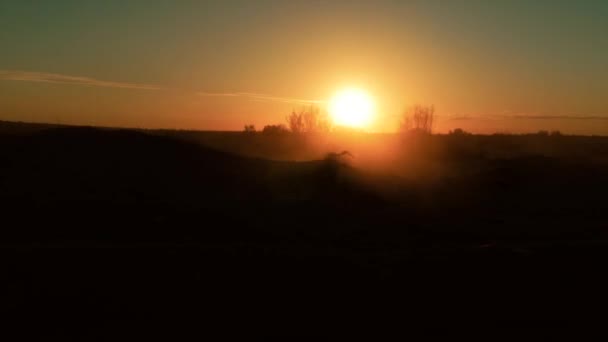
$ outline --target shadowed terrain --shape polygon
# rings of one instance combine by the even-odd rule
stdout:
[[[18,321],[25,317],[51,334],[76,331],[87,339],[176,338],[181,334],[219,332],[225,335],[268,336],[336,334],[377,336],[397,327],[422,329],[446,326],[461,329],[479,324],[486,327],[504,326],[505,331],[527,325],[554,332],[555,323],[594,318],[590,310],[605,284],[600,270],[608,258],[606,247],[608,171],[608,140],[600,137],[480,136],[430,136],[405,138],[390,136],[345,137],[321,146],[302,137],[195,132],[143,131],[1,123],[0,128],[0,205],[2,209],[1,242],[4,308]],[[361,149],[369,145],[398,152],[391,160],[373,160],[374,154]],[[351,151],[354,157],[334,153],[344,150]]]

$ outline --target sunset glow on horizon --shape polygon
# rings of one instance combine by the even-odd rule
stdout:
[[[341,91],[334,95],[329,102],[329,111],[335,125],[357,128],[366,128],[371,122],[375,113],[375,105],[373,100],[369,94],[362,90],[355,88],[349,88]]]
[[[556,3],[548,1],[488,3],[484,2],[370,1],[322,2],[290,1],[152,2],[144,4],[134,1],[77,2],[64,0],[31,3],[9,0],[0,6],[0,20],[4,25],[0,45],[5,48],[0,56],[0,120],[129,127],[174,128],[209,130],[241,130],[246,123],[257,127],[284,123],[285,114],[302,105],[327,106],[335,123],[377,132],[396,132],[402,112],[414,104],[433,105],[436,109],[436,133],[461,128],[477,133],[559,130],[576,134],[608,134],[608,103],[603,96],[607,93],[608,61],[608,2]],[[334,100],[343,85],[357,87],[373,99]]]

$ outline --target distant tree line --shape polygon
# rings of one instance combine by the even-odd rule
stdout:
[[[327,113],[323,111],[317,106],[311,105],[298,110],[293,110],[285,119],[287,124],[274,124],[264,126],[261,132],[265,134],[273,135],[290,133],[295,134],[328,133],[334,129]],[[416,105],[403,113],[400,125],[400,131],[404,133],[413,133],[432,134],[434,122],[434,106],[426,106]],[[244,126],[244,133],[253,133],[257,132],[254,125],[249,124]]]
[[[331,123],[328,115],[317,106],[311,105],[298,110],[293,110],[285,119],[287,124],[279,124],[265,125],[261,131],[263,134],[274,135],[285,134],[289,133],[298,134],[323,133],[327,133],[331,131]],[[250,124],[244,126],[244,133],[256,133],[255,125]]]
[[[333,127],[327,113],[321,110],[318,106],[312,105],[293,111],[285,117],[286,124],[277,124],[265,125],[260,132],[267,135],[297,134],[326,133],[333,131],[344,131],[338,127]],[[399,124],[399,132],[404,134],[431,135],[435,124],[435,107],[432,105],[428,106],[422,105],[415,105],[403,111]],[[449,131],[448,135],[459,136],[465,136],[473,134],[460,128],[456,128]],[[534,135],[543,136],[562,136],[561,132],[557,130],[552,131],[540,130]],[[247,134],[254,134],[258,131],[252,123],[244,126],[243,132]],[[507,134],[509,133],[495,133],[495,135]]]

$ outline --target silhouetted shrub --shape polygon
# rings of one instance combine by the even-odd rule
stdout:
[[[324,166],[322,170],[322,174],[323,180],[327,186],[333,186],[337,185],[341,182],[340,178],[341,169],[348,166],[350,162],[350,158],[353,158],[352,154],[348,151],[345,150],[339,153],[332,152],[327,154],[324,160],[325,161]]]
[[[456,129],[450,131],[449,134],[450,135],[460,136],[471,135],[471,133],[464,130],[460,128],[456,128]]]
[[[281,124],[277,124],[277,125],[265,125],[262,131],[263,134],[272,135],[277,135],[289,133],[289,131],[285,126]]]
[[[325,158],[325,161],[332,163],[342,164],[346,164],[348,161],[348,159],[353,157],[353,155],[348,151],[345,150],[340,153],[338,153],[332,152],[327,154]]]
[[[243,133],[249,133],[247,134],[255,133],[256,131],[255,126],[252,124],[248,125],[246,125],[245,124]]]
[[[550,135],[555,137],[558,136],[562,136],[562,134],[559,130],[555,130],[551,132]]]
[[[536,135],[545,137],[549,136],[549,132],[545,130],[541,130],[536,133],[538,134]]]
[[[406,110],[402,117],[400,125],[400,131],[408,133],[411,132],[416,132],[428,134],[431,134],[434,122],[434,106],[425,106],[417,105],[407,110]]]

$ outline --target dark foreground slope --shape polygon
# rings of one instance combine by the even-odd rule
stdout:
[[[76,336],[80,339],[184,339],[190,335],[256,336],[383,335],[395,332],[406,336],[422,329],[426,333],[465,329],[488,330],[495,335],[529,329],[552,334],[578,319],[588,323],[603,317],[595,312],[606,286],[602,271],[608,256],[605,237],[608,181],[605,165],[588,159],[567,159],[535,155],[488,159],[452,151],[440,161],[454,170],[465,169],[439,181],[421,182],[364,175],[338,158],[298,163],[245,158],[168,138],[130,131],[83,128],[56,128],[2,136],[0,152],[1,260],[3,309],[13,317],[9,324],[24,334]]]

